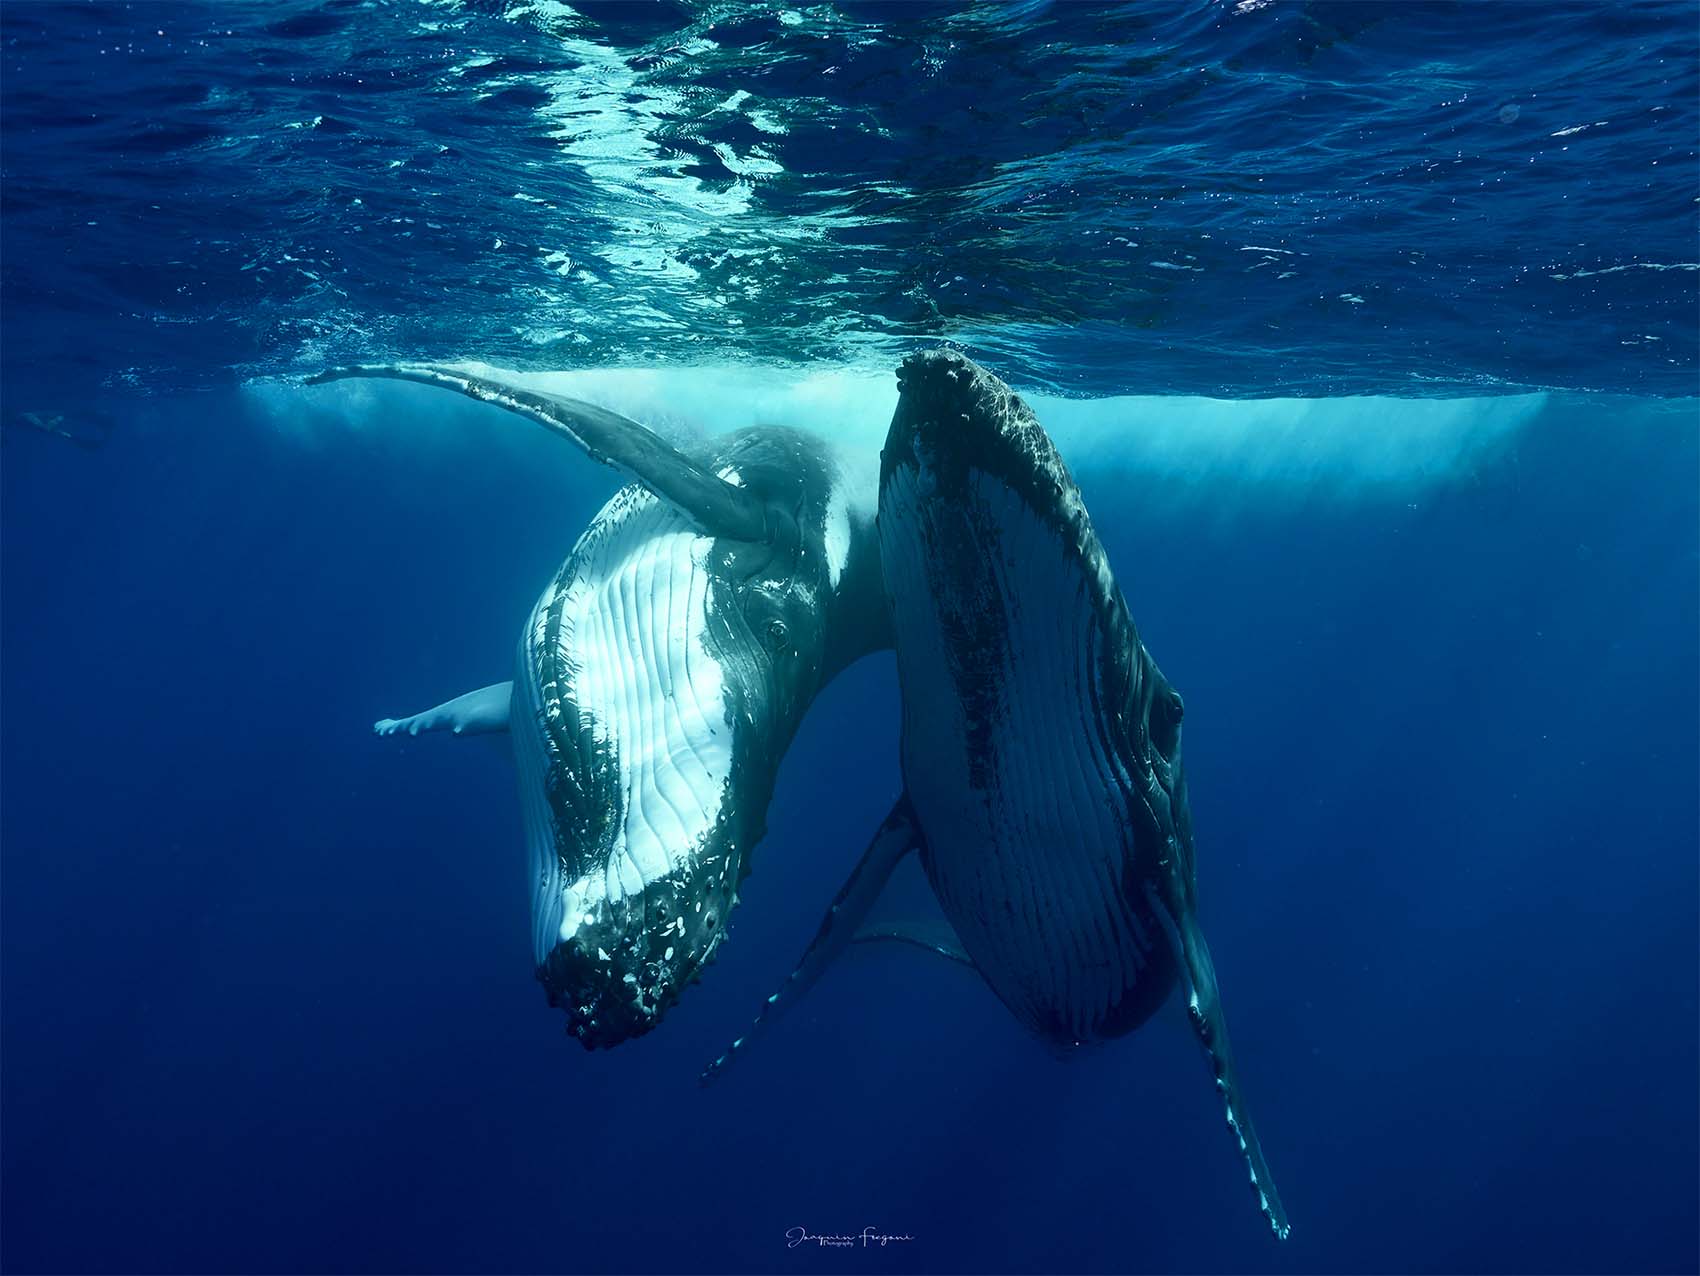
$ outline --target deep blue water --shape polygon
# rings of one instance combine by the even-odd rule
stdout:
[[[0,4],[0,1265],[9,1271],[1693,1271],[1700,1267],[1700,509],[1697,23],[1692,5],[531,5],[527,4]],[[789,968],[897,790],[895,680],[889,654],[857,664],[817,701],[790,753],[723,955],[653,1035],[592,1055],[564,1036],[531,976],[519,815],[507,762],[478,741],[374,739],[368,724],[505,676],[530,603],[616,480],[521,421],[416,388],[301,390],[301,374],[350,359],[466,360],[543,373],[673,432],[795,419],[870,462],[889,417],[897,357],[951,340],[1028,392],[1071,463],[1147,643],[1185,696],[1202,904],[1251,1105],[1295,1228],[1279,1246],[1256,1215],[1196,1046],[1168,1017],[1077,1061],[1057,1062],[969,975],[911,952],[859,952],[714,1090],[695,1078]],[[868,1227],[915,1237],[882,1250],[787,1249],[784,1233]],[[86,446],[29,426],[23,413],[57,413]]]

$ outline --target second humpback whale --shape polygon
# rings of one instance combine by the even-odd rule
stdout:
[[[1073,479],[1031,411],[1008,387],[961,356],[940,350],[909,359],[899,373],[900,397],[882,456],[878,537],[902,694],[901,760],[906,789],[831,908],[790,982],[771,998],[758,1026],[794,1003],[856,937],[896,864],[914,850],[961,945],[926,945],[970,962],[1013,1014],[1042,1038],[1068,1048],[1127,1034],[1151,1017],[1179,984],[1246,1163],[1256,1200],[1278,1238],[1287,1237],[1289,1224],[1243,1100],[1209,951],[1198,923],[1194,839],[1182,759],[1182,700],[1146,652]],[[704,1074],[708,1080],[750,1039],[747,1035]]]
[[[871,509],[860,508],[831,450],[815,436],[778,426],[743,429],[689,455],[633,421],[588,403],[533,392],[451,369],[401,366],[342,368],[312,378],[385,377],[444,387],[531,418],[631,478],[598,513],[540,596],[519,638],[513,680],[473,691],[410,718],[377,722],[380,734],[511,732],[528,846],[534,959],[551,1004],[566,1010],[569,1031],[588,1048],[611,1046],[652,1029],[720,944],[754,845],[761,837],[779,763],[807,708],[826,681],[862,655],[889,642]]]

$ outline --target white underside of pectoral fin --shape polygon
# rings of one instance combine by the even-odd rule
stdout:
[[[381,735],[417,735],[435,732],[447,732],[457,735],[487,734],[508,731],[513,683],[506,681],[466,693],[433,708],[403,719],[381,719],[373,724],[374,733]]]

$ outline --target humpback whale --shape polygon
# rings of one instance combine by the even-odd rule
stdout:
[[[1242,1097],[1210,954],[1198,922],[1194,837],[1182,760],[1182,700],[1145,649],[1070,473],[1032,412],[1007,386],[958,354],[938,350],[910,358],[899,372],[900,397],[882,455],[877,530],[902,696],[901,765],[906,788],[832,906],[790,981],[769,999],[758,1028],[795,1003],[852,941],[868,937],[868,915],[895,866],[914,851],[959,943],[929,946],[972,965],[1009,1010],[1033,1032],[1064,1050],[1125,1035],[1150,1018],[1179,985],[1248,1170],[1256,1201],[1277,1237],[1286,1238],[1289,1224]],[[754,1029],[704,1072],[705,1083],[749,1045]]]
[[[608,1047],[651,1030],[716,951],[760,837],[780,760],[819,688],[862,654],[889,644],[870,500],[859,504],[830,448],[811,434],[779,427],[746,428],[687,454],[630,419],[589,403],[534,392],[445,367],[371,366],[327,370],[309,384],[353,377],[393,378],[446,388],[530,418],[631,479],[601,508],[541,594],[519,638],[512,680],[473,691],[412,717],[375,723],[378,734],[510,733],[528,845],[534,961],[550,1004],[566,1011],[568,1032],[588,1048]]]

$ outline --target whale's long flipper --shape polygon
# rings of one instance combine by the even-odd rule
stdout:
[[[884,942],[898,943],[936,954],[971,969],[977,969],[948,923],[941,919],[936,921],[917,921],[911,920],[870,923],[859,928],[853,936],[853,943],[870,944]]]
[[[1254,1127],[1247,1112],[1232,1055],[1215,972],[1209,949],[1192,910],[1183,908],[1177,917],[1165,907],[1158,914],[1175,927],[1170,940],[1176,944],[1187,977],[1187,1015],[1212,1067],[1216,1086],[1225,1104],[1227,1124],[1237,1140],[1246,1162],[1252,1190],[1277,1239],[1288,1239],[1290,1225]]]
[[[380,735],[411,735],[439,731],[450,731],[457,735],[485,734],[507,732],[509,728],[509,709],[513,685],[510,681],[491,685],[462,695],[426,711],[403,719],[382,719],[373,724],[374,732]]]
[[[646,427],[619,414],[586,402],[535,392],[455,370],[427,366],[373,365],[335,368],[307,378],[306,385],[317,385],[348,378],[389,378],[442,387],[523,415],[575,443],[596,461],[610,465],[683,511],[706,534],[748,541],[768,540],[767,509],[761,499],[704,469]]]
[[[858,938],[858,929],[869,914],[894,869],[905,856],[919,847],[921,839],[906,792],[900,797],[875,834],[866,852],[840,891],[805,954],[780,991],[771,996],[750,1030],[704,1070],[700,1079],[705,1086],[723,1072],[738,1055],[746,1051],[756,1036],[793,1005],[816,983],[832,961]]]

